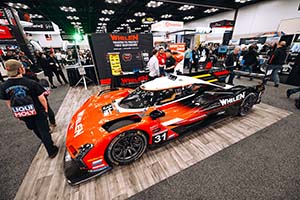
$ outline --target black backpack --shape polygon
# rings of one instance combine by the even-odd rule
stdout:
[[[11,108],[13,113],[16,118],[20,118],[20,119],[33,116],[37,114],[32,97],[29,95],[27,90],[21,86],[16,86],[12,92],[11,96],[10,101]]]

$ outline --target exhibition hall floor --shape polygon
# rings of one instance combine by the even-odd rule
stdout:
[[[90,87],[87,92],[82,88],[70,88],[57,114],[57,128],[52,135],[57,144],[61,147],[58,156],[52,160],[48,159],[44,147],[40,147],[33,159],[24,179],[16,194],[15,199],[122,199],[130,197],[134,199],[241,199],[249,198],[254,199],[299,199],[300,173],[299,167],[300,161],[300,149],[299,145],[300,140],[299,127],[299,111],[294,108],[294,100],[285,98],[285,92],[288,86],[282,85],[276,90],[270,82],[263,97],[263,103],[255,106],[252,113],[245,117],[231,117],[215,123],[205,128],[193,131],[188,135],[157,149],[147,151],[141,159],[130,165],[115,168],[110,172],[78,186],[71,186],[67,184],[63,172],[63,161],[65,134],[68,123],[72,115],[87,98],[102,87]],[[253,85],[256,81],[250,82],[243,78],[234,82]],[[21,165],[22,158],[15,165]],[[13,167],[9,170],[18,170]]]

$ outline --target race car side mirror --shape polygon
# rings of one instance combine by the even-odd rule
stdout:
[[[162,111],[160,110],[155,110],[150,113],[150,117],[154,120],[160,117],[166,116],[164,115],[166,114]]]

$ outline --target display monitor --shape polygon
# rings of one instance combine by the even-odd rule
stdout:
[[[220,46],[218,49],[218,53],[221,54],[226,54],[228,49],[228,47],[226,46]]]

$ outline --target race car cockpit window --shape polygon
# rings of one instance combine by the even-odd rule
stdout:
[[[151,106],[155,103],[153,101],[154,93],[155,92],[143,90],[140,88],[138,88],[135,90],[121,101],[119,104],[120,107],[124,108],[135,109],[144,108],[150,106]]]

